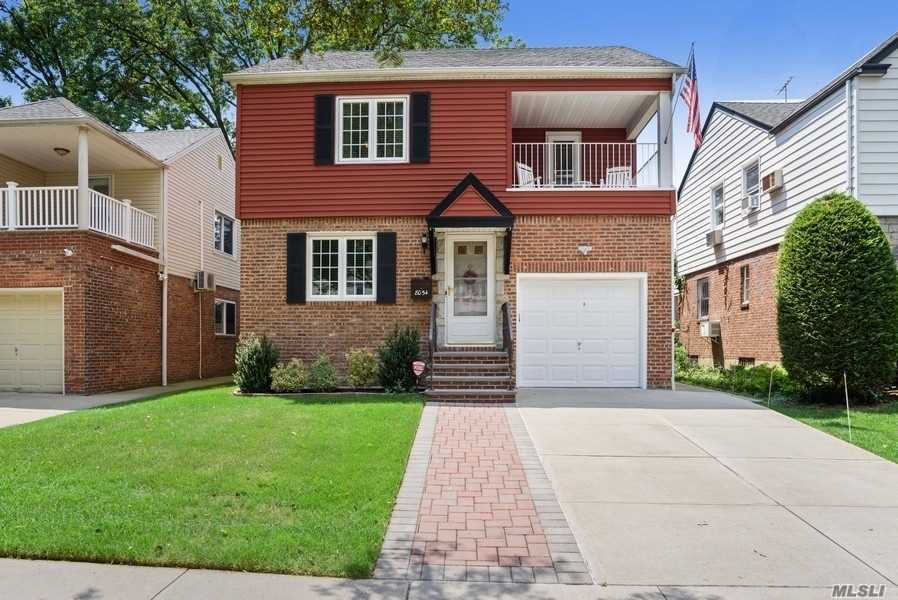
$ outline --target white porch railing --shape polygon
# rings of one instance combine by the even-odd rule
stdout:
[[[26,187],[9,186],[0,188],[0,229],[50,229],[78,227],[78,186]],[[142,246],[156,249],[155,238],[156,218],[151,214],[131,206],[129,201],[116,199],[96,191],[89,190],[89,228],[96,231]]]
[[[603,143],[548,142],[544,143],[513,143],[513,180],[510,187],[532,189],[587,188],[614,189],[658,186],[659,176],[658,145],[654,143],[637,143],[633,142]]]

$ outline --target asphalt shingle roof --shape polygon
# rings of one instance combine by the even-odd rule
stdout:
[[[168,130],[137,132],[125,132],[121,135],[160,161],[165,161],[197,142],[217,133],[218,129],[206,128],[200,129]]]
[[[757,101],[730,101],[716,103],[723,108],[754,121],[768,129],[774,128],[804,106],[805,102],[795,102],[771,101],[767,102]]]
[[[680,69],[679,65],[627,47],[619,46],[601,47],[470,49],[440,49],[403,51],[401,64],[380,63],[371,51],[330,51],[319,54],[306,54],[301,62],[290,58],[276,59],[238,72],[239,74],[297,72],[316,72],[358,70],[393,69],[405,70],[426,69],[502,68],[600,67],[642,67],[669,69]]]
[[[44,120],[63,119],[93,119],[92,115],[82,109],[65,98],[58,97],[49,99],[0,109],[0,121]]]

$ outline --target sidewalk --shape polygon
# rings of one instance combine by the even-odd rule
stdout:
[[[18,600],[162,600],[244,600],[251,597],[269,600],[304,600],[308,598],[326,598],[330,600],[423,600],[477,598],[539,600],[665,600],[657,587],[599,586],[572,586],[553,584],[509,584],[454,582],[415,582],[372,580],[355,580],[217,571],[65,562],[0,559],[0,597]]]

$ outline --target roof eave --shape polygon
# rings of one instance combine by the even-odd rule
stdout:
[[[684,69],[678,66],[662,67],[557,67],[479,67],[418,69],[398,68],[358,69],[315,71],[238,72],[226,74],[225,79],[233,85],[248,84],[255,85],[293,83],[335,82],[426,80],[486,80],[509,79],[563,79],[664,77],[683,73]]]

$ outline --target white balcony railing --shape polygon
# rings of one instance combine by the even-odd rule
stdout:
[[[531,189],[584,188],[614,189],[643,187],[650,188],[658,186],[659,176],[658,144],[637,142],[605,143],[547,142],[543,143],[513,143],[513,180],[510,187]]]
[[[78,186],[54,186],[50,187],[0,187],[0,229],[54,229],[78,227]],[[89,228],[96,231],[145,247],[155,249],[156,218],[151,214],[131,206],[127,200],[122,201],[90,189],[89,194]]]

